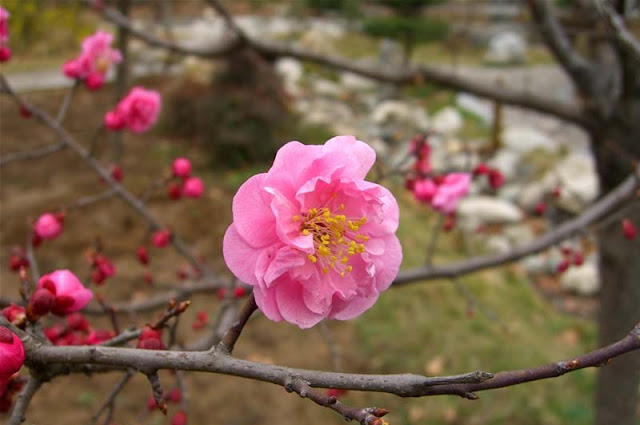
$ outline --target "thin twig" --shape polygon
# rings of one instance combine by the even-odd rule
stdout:
[[[6,154],[0,158],[0,166],[4,166],[9,163],[16,161],[34,159],[41,158],[62,150],[68,146],[63,142],[60,142],[52,144],[46,146],[29,150]]]
[[[79,84],[79,80],[75,80],[74,83],[67,92],[64,100],[58,112],[56,119],[57,123],[61,125],[63,122],[76,90]]]
[[[33,375],[31,375],[28,380],[25,386],[20,393],[17,398],[10,417],[8,425],[19,425],[26,420],[26,411],[33,397],[42,384],[41,380]]]
[[[91,424],[95,425],[102,414],[107,408],[111,412],[113,411],[115,402],[117,396],[124,388],[129,381],[135,374],[135,370],[129,368],[126,373],[122,377],[114,386],[103,404],[97,412],[92,416],[91,420]]]
[[[342,366],[342,362],[341,349],[336,343],[329,327],[328,322],[325,320],[319,323],[319,330],[329,349],[330,356],[332,361],[332,367],[334,371],[338,371],[343,370]]]
[[[499,324],[503,329],[507,329],[505,325],[500,319],[495,312],[490,309],[469,290],[465,285],[460,282],[458,278],[454,277],[451,279],[457,291],[464,297],[467,302],[469,306],[474,307],[481,311],[487,318],[493,322]]]
[[[26,248],[26,255],[29,262],[30,267],[29,267],[31,274],[33,282],[35,283],[39,282],[40,278],[40,274],[38,264],[34,252],[33,239],[34,235],[34,231],[33,226],[27,235]]]
[[[241,311],[240,312],[236,321],[228,330],[218,345],[218,347],[226,353],[231,354],[238,339],[251,315],[257,310],[257,303],[256,305],[254,294],[251,293]]]

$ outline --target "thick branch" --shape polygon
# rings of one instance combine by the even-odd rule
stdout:
[[[592,224],[604,218],[618,209],[622,203],[627,202],[632,198],[639,185],[637,176],[632,175],[607,195],[575,218],[564,223],[548,233],[529,244],[514,248],[507,252],[496,255],[480,256],[456,263],[433,268],[425,267],[401,271],[392,285],[397,286],[418,281],[442,278],[454,278],[469,273],[513,262],[528,255],[540,252],[583,230]]]
[[[499,388],[559,376],[578,369],[602,365],[613,358],[640,348],[640,323],[626,337],[613,344],[567,361],[529,369],[505,372],[494,375],[483,372],[473,372],[468,374],[442,377],[427,377],[411,374],[372,375],[316,371],[263,364],[234,358],[221,351],[189,352],[145,350],[125,348],[74,346],[59,347],[38,345],[32,341],[26,343],[27,363],[34,368],[47,368],[54,364],[92,364],[128,367],[147,373],[162,369],[173,369],[219,373],[273,383],[284,387],[294,379],[301,379],[312,387],[344,389],[383,392],[405,397],[446,394],[460,395],[469,398],[477,398],[473,392],[495,388]]]
[[[32,375],[28,379],[27,383],[18,396],[9,419],[8,425],[18,425],[25,421],[25,414],[31,400],[42,384],[42,382],[36,377]]]
[[[230,354],[232,353],[235,345],[247,322],[251,316],[258,308],[253,294],[252,292],[241,310],[237,319],[224,335],[219,344],[219,348]]]

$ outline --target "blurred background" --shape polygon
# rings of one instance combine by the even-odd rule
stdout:
[[[581,212],[601,193],[586,133],[555,118],[494,102],[431,83],[400,87],[347,72],[289,58],[272,59],[244,49],[214,60],[189,57],[154,48],[125,33],[118,46],[126,51],[125,65],[111,74],[109,83],[97,93],[79,89],[64,124],[79,141],[87,144],[106,113],[130,86],[141,85],[162,92],[162,118],[152,132],[142,135],[125,134],[115,143],[104,137],[95,146],[102,163],[122,166],[125,186],[137,195],[168,174],[173,157],[188,156],[208,187],[202,200],[172,202],[161,188],[149,199],[149,209],[185,238],[208,263],[227,275],[221,255],[221,237],[231,221],[231,200],[238,187],[251,175],[269,168],[276,150],[289,140],[320,144],[336,134],[352,134],[376,148],[379,163],[369,177],[392,189],[401,206],[400,236],[404,251],[403,269],[422,265],[439,215],[405,189],[403,175],[386,172],[399,169],[416,133],[432,133],[432,164],[438,173],[486,161],[505,176],[505,184],[495,191],[485,182],[475,182],[470,195],[461,203],[456,228],[438,237],[432,261],[436,266],[478,254],[505,252],[536,237],[558,222]],[[238,357],[295,367],[368,373],[458,374],[473,370],[497,371],[524,368],[559,360],[597,348],[597,295],[600,288],[595,243],[587,234],[563,245],[584,254],[584,264],[561,274],[555,273],[564,255],[560,246],[512,265],[466,276],[458,282],[431,281],[388,290],[372,309],[357,319],[302,331],[286,323],[273,323],[260,316],[247,327],[236,350]],[[574,89],[534,30],[525,2],[504,0],[301,0],[291,1],[231,0],[222,2],[249,36],[296,44],[316,53],[346,57],[356,63],[385,69],[400,66],[424,65],[495,87],[515,89],[567,103],[578,102]],[[395,425],[424,424],[592,424],[596,370],[589,369],[550,380],[481,393],[478,402],[450,396],[410,399],[353,391],[343,396],[348,404],[389,408],[388,422]],[[69,208],[65,231],[59,239],[37,251],[41,272],[66,267],[88,277],[87,253],[98,244],[117,266],[117,275],[98,291],[111,300],[147,298],[153,291],[177,286],[189,267],[172,252],[155,250],[151,266],[155,287],[148,286],[134,249],[149,238],[144,222],[114,199]],[[82,39],[100,28],[117,35],[119,31],[81,1],[5,0],[2,5],[10,12],[11,61],[1,67],[12,86],[34,104],[54,113],[72,82],[61,73],[62,64],[77,54]],[[45,211],[70,205],[104,189],[94,174],[69,152],[62,151],[48,157],[10,163],[1,167],[0,295],[17,297],[18,278],[6,267],[13,246],[24,244],[30,221]],[[343,423],[343,418],[272,385],[216,375],[188,374],[190,424],[258,424]],[[230,37],[223,20],[203,2],[192,0],[116,0],[105,4],[118,8],[140,30],[190,48],[206,48]],[[35,397],[26,423],[88,424],[118,376],[65,377],[45,386]],[[0,97],[0,155],[55,143],[52,131],[20,116],[13,102]],[[150,392],[145,378],[137,375],[117,402],[114,424],[165,424],[170,420],[145,408]],[[556,1],[558,15],[575,44],[587,48],[590,30],[568,1]],[[199,337],[192,325],[197,310],[214,312],[220,301],[215,293],[198,296],[180,324],[181,343]],[[535,208],[559,185],[564,190],[543,216]],[[637,4],[627,1],[631,30],[640,29]],[[142,323],[155,315],[124,316],[123,323]],[[176,377],[165,370],[160,378],[169,389]],[[326,332],[338,348],[337,356],[330,351]]]

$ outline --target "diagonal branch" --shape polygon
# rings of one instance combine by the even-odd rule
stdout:
[[[596,3],[596,8],[599,13],[605,20],[613,32],[616,40],[620,45],[640,61],[640,42],[628,28],[623,19],[613,8],[608,2],[601,1]]]
[[[575,83],[580,91],[592,94],[591,86],[591,82],[593,78],[593,71],[590,63],[581,55],[576,51],[560,23],[551,10],[551,2],[547,0],[528,0],[529,7],[533,18],[538,27],[542,37],[554,56],[566,71]]]

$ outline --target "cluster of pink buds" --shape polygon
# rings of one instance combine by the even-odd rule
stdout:
[[[567,246],[561,248],[563,258],[558,265],[556,270],[559,274],[563,273],[568,270],[572,266],[582,266],[584,263],[584,256],[581,251],[574,250]]]
[[[136,86],[118,103],[114,109],[106,113],[104,120],[104,126],[110,130],[117,131],[125,129],[135,133],[141,133],[147,131],[154,125],[158,118],[161,107],[161,98],[159,92],[152,90],[147,90],[141,87]]]
[[[634,224],[630,219],[626,218],[624,219],[623,219],[621,224],[624,237],[630,240],[634,240],[636,238],[637,234],[637,230]]]
[[[40,216],[34,225],[33,244],[34,246],[38,246],[43,240],[51,240],[57,238],[62,233],[64,224],[64,213],[45,213]]]
[[[191,176],[192,166],[190,161],[186,158],[181,157],[174,160],[172,166],[172,174],[173,178],[168,184],[167,189],[170,199],[177,200],[183,197],[194,198],[200,198],[204,192],[204,184],[201,178],[197,177]]]
[[[92,329],[85,317],[80,313],[74,313],[66,317],[65,321],[44,329],[45,336],[55,345],[61,346],[72,345],[95,345],[113,338],[115,335],[114,331],[99,329]]]
[[[192,326],[193,330],[200,330],[207,326],[209,323],[209,318],[206,312],[204,311],[200,311],[196,314],[196,318]]]
[[[432,175],[432,168],[430,162],[430,157],[431,149],[426,136],[421,134],[414,137],[411,141],[410,152],[415,158],[415,160],[411,174],[405,177],[405,187],[412,192],[414,196],[418,201],[428,203],[433,208],[443,213],[450,215],[454,213],[460,199],[468,193],[471,178],[468,173],[450,173],[436,176]],[[453,227],[454,222],[449,226]]]
[[[58,270],[42,276],[38,283],[37,287],[29,299],[26,311],[28,319],[33,321],[51,312],[56,315],[63,316],[82,310],[91,300],[94,297],[92,291],[85,288],[75,275],[68,270]]]
[[[11,57],[11,49],[7,46],[9,38],[9,31],[8,20],[10,15],[8,11],[0,6],[0,62],[4,62],[8,61]]]
[[[501,171],[495,168],[489,167],[486,163],[481,163],[473,169],[472,173],[474,177],[482,176],[486,176],[489,184],[492,189],[497,189],[504,185],[505,180],[504,176]]]
[[[116,270],[114,265],[104,254],[95,252],[91,252],[89,255],[89,261],[91,269],[91,280],[94,284],[99,285],[104,284],[107,279],[115,274]]]
[[[98,90],[104,83],[106,75],[111,65],[119,63],[123,58],[119,50],[111,48],[111,44],[113,40],[113,35],[102,31],[98,31],[93,35],[88,37],[83,40],[81,52],[79,56],[66,62],[63,66],[63,72],[67,77],[78,80],[83,81],[89,90]]]

